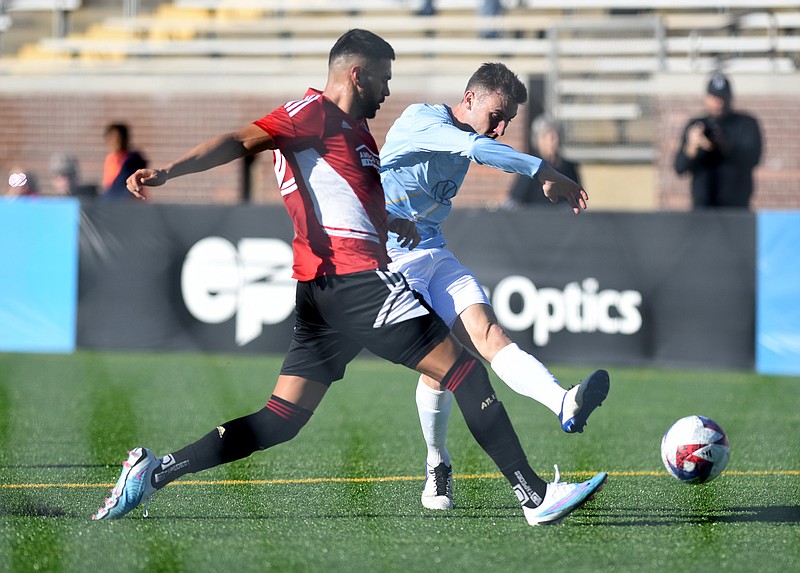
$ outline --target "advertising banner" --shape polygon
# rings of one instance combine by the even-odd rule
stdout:
[[[48,198],[0,199],[0,351],[33,352],[71,352],[75,349],[78,261],[78,244],[79,206],[77,200]]]
[[[452,252],[473,271],[487,289],[500,322],[519,345],[545,361],[665,365],[698,368],[752,368],[754,359],[754,259],[755,215],[729,212],[632,214],[587,212],[579,215],[546,207],[512,212],[453,211],[445,229]]]
[[[444,229],[451,250],[473,271],[489,293],[499,320],[518,344],[546,362],[685,366],[703,368],[754,368],[755,216],[749,213],[663,213],[655,214],[587,213],[577,216],[558,210],[532,209],[514,212],[454,210]],[[293,322],[294,283],[291,278],[291,223],[282,206],[194,206],[87,204],[82,227],[78,344],[82,347],[213,351],[220,352],[283,352],[287,348]]]
[[[290,219],[282,207],[234,206],[204,206],[94,203],[84,206],[80,240],[81,251],[78,343],[81,347],[170,350],[285,352],[292,331],[295,283],[291,278],[292,255],[290,246],[293,235]]]
[[[758,258],[757,281],[757,302],[758,316],[756,336],[756,370],[760,373],[769,374],[800,375],[800,258],[796,252],[800,242],[800,212],[765,212],[758,215],[758,231],[757,242]]]

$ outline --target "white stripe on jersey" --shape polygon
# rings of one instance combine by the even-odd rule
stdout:
[[[280,192],[282,196],[284,196],[297,190],[298,186],[294,177],[284,181],[284,177],[286,176],[287,163],[283,154],[277,149],[273,151],[274,157],[274,169],[277,181],[280,186]]]
[[[373,328],[379,328],[388,324],[397,324],[418,317],[428,315],[429,311],[414,295],[412,290],[408,287],[401,274],[377,270],[375,271],[390,291],[373,324]]]
[[[280,192],[282,196],[286,195],[297,190],[298,188],[295,178],[294,177],[282,183],[280,187]]]
[[[312,94],[307,96],[302,100],[287,102],[284,106],[289,116],[292,117],[295,115],[307,105],[312,102],[320,98],[319,94]]]
[[[346,180],[340,175],[313,149],[307,149],[294,154],[310,197],[313,201],[316,215],[325,233],[332,236],[357,238],[374,242],[380,242],[379,234],[372,223],[363,205]]]

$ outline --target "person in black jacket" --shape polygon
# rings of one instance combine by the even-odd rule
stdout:
[[[709,82],[704,101],[707,115],[691,119],[684,128],[680,147],[675,158],[674,167],[679,176],[689,171],[692,176],[691,191],[694,209],[724,207],[748,209],[754,189],[753,170],[759,162],[762,154],[762,137],[758,121],[753,116],[732,110],[732,92],[730,80],[722,73],[716,73]]]
[[[561,154],[561,147],[562,129],[560,124],[545,113],[536,117],[531,125],[531,133],[532,153],[543,159],[555,169],[580,185],[581,181],[577,164],[564,158]],[[535,178],[520,175],[515,179],[504,207],[508,209],[513,209],[524,206],[552,205],[551,201],[544,194],[541,183]],[[569,207],[566,201],[560,201],[556,204],[562,207]]]

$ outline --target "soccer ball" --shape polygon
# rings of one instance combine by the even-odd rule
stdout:
[[[703,416],[693,415],[678,419],[663,436],[661,446],[661,455],[663,463],[670,475],[685,483],[698,484],[707,482],[717,477],[725,468],[729,459],[730,447],[726,434],[716,422]]]

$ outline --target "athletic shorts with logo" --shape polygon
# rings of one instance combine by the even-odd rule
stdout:
[[[346,366],[364,348],[380,357],[413,369],[430,351],[448,336],[449,328],[418,294],[411,289],[402,274],[385,270],[376,270],[343,275],[326,275],[310,281],[298,281],[296,295],[296,316],[293,337],[280,374],[301,377],[328,385],[344,376]]]
[[[488,297],[471,270],[461,264],[455,256],[445,248],[437,247],[433,248],[418,248],[413,250],[389,249],[389,254],[393,261],[389,266],[390,270],[403,273],[412,289],[420,294],[448,326],[452,327],[459,315],[468,307],[477,304],[490,304]]]

